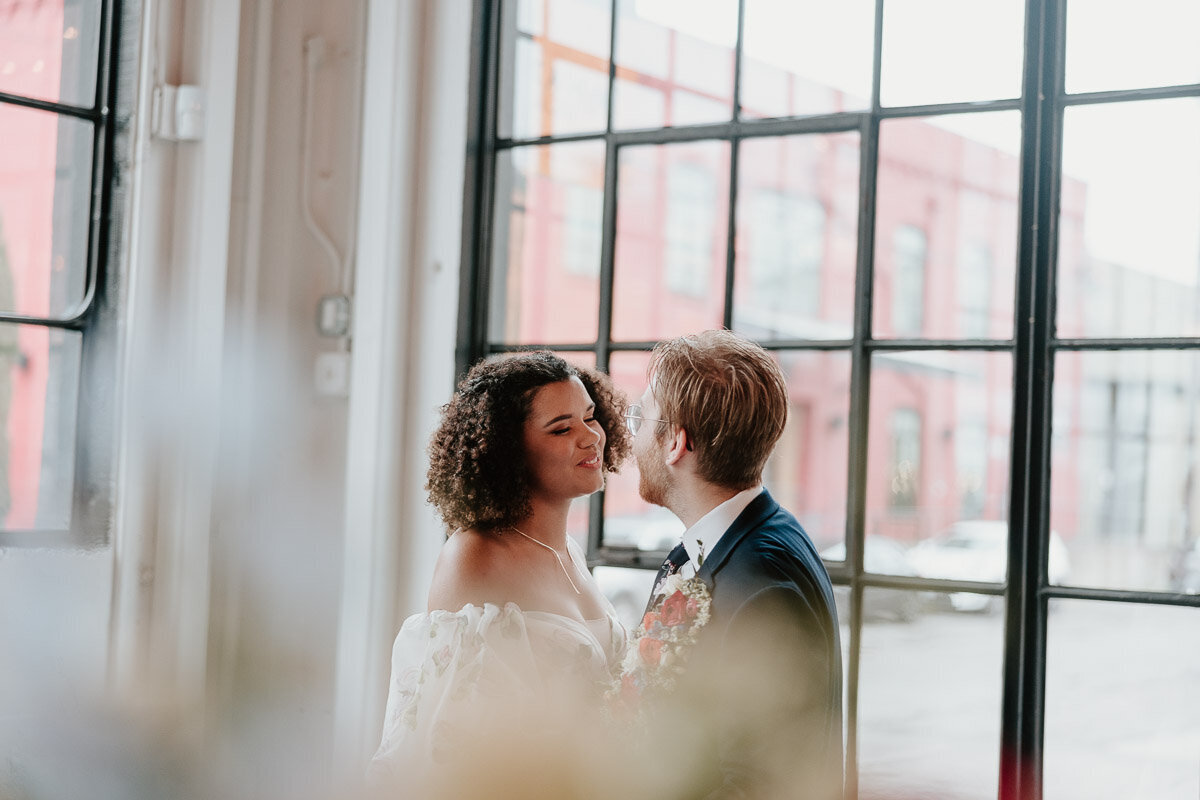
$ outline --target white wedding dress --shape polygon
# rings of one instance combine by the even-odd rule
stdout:
[[[627,633],[606,600],[606,618],[583,621],[544,611],[524,611],[515,603],[468,605],[456,612],[442,610],[412,615],[404,623],[393,645],[391,678],[381,741],[368,769],[371,784],[414,789],[437,775],[440,765],[448,771],[478,760],[471,747],[493,749],[531,731],[559,735],[589,724],[588,715],[597,713],[623,659]]]

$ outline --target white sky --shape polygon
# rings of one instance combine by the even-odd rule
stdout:
[[[1200,100],[1194,99],[1086,107],[1067,110],[1064,144],[1064,171],[1087,185],[1086,243],[1092,256],[1189,284],[1197,284],[1200,254]],[[1020,91],[1023,3],[1011,0],[894,0],[885,5],[884,104],[900,105],[1016,97]],[[1132,14],[1127,0],[1072,0],[1068,22],[1067,87],[1072,92],[1200,82],[1200,3],[1195,0],[1141,0]],[[752,57],[863,97],[869,94],[873,0],[746,0],[746,48]],[[696,37],[732,48],[735,40],[737,0],[633,0],[636,15]],[[1013,153],[1019,142],[1019,114],[944,117],[936,123]]]

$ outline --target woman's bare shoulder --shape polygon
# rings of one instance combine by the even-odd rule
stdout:
[[[467,604],[481,605],[488,603],[502,604],[507,601],[508,573],[512,570],[506,569],[510,556],[508,552],[509,543],[498,533],[465,528],[451,535],[441,549],[435,568],[428,599],[428,609],[457,611]]]

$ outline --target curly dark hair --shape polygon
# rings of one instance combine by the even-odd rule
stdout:
[[[450,532],[464,528],[495,529],[513,524],[531,513],[529,478],[522,434],[535,391],[545,385],[578,377],[595,403],[595,417],[607,436],[602,460],[604,472],[615,472],[630,452],[630,438],[623,421],[624,397],[603,373],[572,365],[550,351],[533,351],[475,364],[460,383],[451,401],[442,407],[441,421],[428,446],[430,464],[425,487],[429,498]]]

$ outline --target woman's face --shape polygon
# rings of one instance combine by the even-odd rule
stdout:
[[[524,426],[524,443],[532,491],[536,494],[555,499],[569,499],[593,493],[603,487],[603,456],[606,438],[603,428],[594,415],[595,405],[579,378],[572,378],[540,387],[533,396],[529,413]]]

